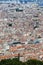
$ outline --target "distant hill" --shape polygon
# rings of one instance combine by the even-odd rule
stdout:
[[[35,2],[42,6],[43,4],[43,0],[0,0],[0,2],[9,2],[20,3],[26,3],[31,2]]]

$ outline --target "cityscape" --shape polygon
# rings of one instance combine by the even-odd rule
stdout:
[[[10,0],[7,2],[3,2],[3,4],[0,0],[0,61],[6,59],[8,59],[17,58],[19,54],[20,58],[19,60],[23,62],[24,62],[30,59],[35,59],[43,61],[43,5],[39,5],[41,1],[41,4],[43,4],[43,0],[42,1],[40,0],[31,0],[31,2],[27,2],[30,0],[12,0],[14,1]],[[13,2],[10,2],[11,1]]]

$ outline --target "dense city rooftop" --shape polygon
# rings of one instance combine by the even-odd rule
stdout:
[[[38,6],[38,4],[31,3],[30,5],[26,4],[16,4],[13,3],[9,4],[0,4],[0,60],[3,59],[11,58],[19,56],[17,55],[20,54],[20,58],[22,55],[23,59],[25,56],[25,60],[27,60],[31,58],[35,58],[41,60],[43,60],[43,7]]]

